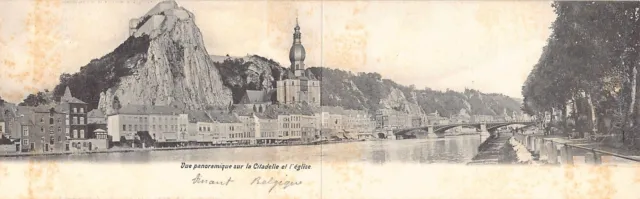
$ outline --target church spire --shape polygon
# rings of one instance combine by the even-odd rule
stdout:
[[[298,10],[296,10],[296,24],[295,29],[299,30],[298,15]]]
[[[294,35],[293,33],[294,38],[293,43],[296,44],[301,44],[301,37],[300,28],[298,20],[298,17],[296,17],[296,24],[294,28]]]
[[[66,86],[65,91],[63,97],[63,99],[71,99],[72,97],[70,90],[68,86]]]
[[[293,43],[291,48],[290,51],[289,56],[291,63],[291,72],[293,72],[295,77],[299,77],[305,75],[303,74],[305,69],[304,65],[304,61],[306,56],[306,52],[301,42],[301,36],[300,29],[298,21],[298,19],[296,16],[296,25],[294,29],[293,39]]]

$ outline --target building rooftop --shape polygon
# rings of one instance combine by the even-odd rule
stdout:
[[[87,113],[87,117],[90,118],[104,118],[105,116],[105,115],[102,111],[98,109],[95,109]]]
[[[34,113],[34,111],[35,107],[23,106],[17,106],[16,109],[16,121],[23,125],[31,125],[35,124],[31,119]]]
[[[274,117],[274,115],[270,115],[259,113],[254,114],[260,119],[277,119],[277,116]]]
[[[77,99],[78,98],[73,97],[68,86],[67,86],[64,94],[61,98],[60,102],[63,103],[68,103],[83,104],[87,104],[81,100]]]
[[[340,107],[326,106],[322,106],[321,109],[322,112],[327,112],[331,114],[336,114],[345,115],[346,111],[344,108]]]
[[[264,103],[268,103],[272,102],[272,96],[275,92],[275,90],[271,89],[267,89],[269,90],[246,90],[244,95],[241,99],[239,103],[242,104],[253,104]]]
[[[131,104],[123,107],[116,111],[114,114],[121,114],[142,115],[148,114],[159,115],[175,115],[184,112],[180,110],[169,106],[162,106],[140,105],[131,105]]]
[[[265,117],[276,117],[276,119],[278,115],[306,115],[313,116],[314,114],[312,109],[309,105],[303,104],[279,104],[277,105],[272,105],[268,106],[266,110],[264,112]]]
[[[234,115],[233,114],[223,113],[208,111],[207,113],[210,118],[215,122],[226,123],[240,123],[241,121]]]
[[[209,117],[205,111],[187,111],[188,118],[189,122],[193,123],[200,122],[212,123],[213,122],[210,117]]]
[[[244,105],[238,104],[234,104],[233,107],[232,112],[238,115],[243,116],[248,116],[252,115],[255,111],[252,111],[254,110],[248,108]]]

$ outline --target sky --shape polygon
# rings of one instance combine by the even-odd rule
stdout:
[[[556,17],[549,2],[537,1],[308,1],[297,2],[277,1],[229,1],[177,0],[178,4],[195,14],[196,23],[202,33],[206,48],[209,54],[239,56],[254,54],[273,59],[285,66],[289,67],[288,52],[292,42],[293,29],[297,16],[301,29],[303,44],[307,52],[306,65],[338,68],[355,72],[376,72],[401,84],[443,90],[450,89],[460,91],[469,88],[491,93],[500,93],[520,99],[522,84],[538,59],[551,32],[549,28]],[[61,73],[74,73],[93,59],[99,58],[112,51],[128,37],[128,24],[130,19],[142,16],[158,2],[149,0],[78,0],[56,1],[2,0],[0,6],[3,10],[0,14],[0,96],[7,101],[20,102],[26,95],[45,89],[51,89],[57,84]]]

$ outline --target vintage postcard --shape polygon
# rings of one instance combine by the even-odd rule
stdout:
[[[0,8],[0,198],[405,198],[640,198],[640,73],[640,2],[496,1],[399,1],[117,0],[2,0]]]

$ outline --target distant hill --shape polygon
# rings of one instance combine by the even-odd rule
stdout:
[[[470,114],[495,115],[500,115],[506,110],[509,115],[516,111],[520,112],[521,100],[512,98],[501,94],[485,94],[476,90],[468,89],[463,92],[447,91],[437,91],[429,89],[417,89],[406,86],[400,85],[391,80],[383,79],[381,75],[376,73],[362,73],[354,74],[350,72],[338,69],[332,69],[321,67],[312,67],[307,69],[318,79],[322,80],[322,98],[321,105],[326,106],[338,106],[350,109],[367,110],[371,112],[383,108],[392,109],[409,113],[430,113],[437,110],[441,115],[446,116],[457,113],[462,109],[466,109]],[[238,58],[212,55],[212,60],[216,60],[215,65],[223,78],[224,85],[229,87],[233,92],[234,101],[237,102],[245,90],[250,89],[255,90],[271,88],[275,88],[275,83],[284,72],[285,68],[273,60],[256,55],[252,55]]]

